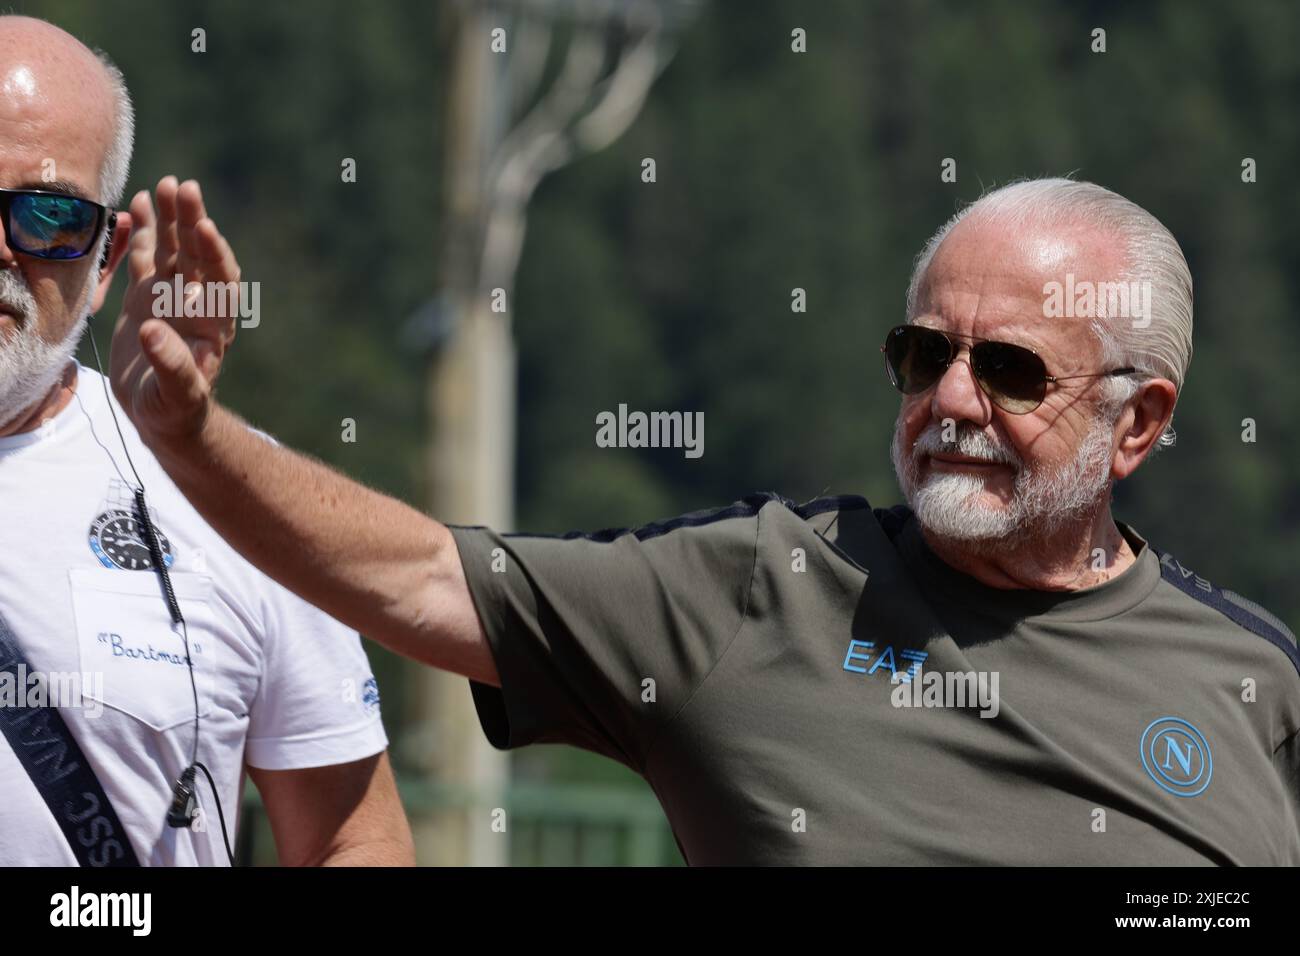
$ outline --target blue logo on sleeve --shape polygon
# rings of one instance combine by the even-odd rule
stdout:
[[[1152,779],[1167,792],[1182,797],[1193,797],[1202,793],[1209,785],[1213,770],[1212,756],[1208,742],[1203,734],[1189,722],[1180,718],[1167,716],[1153,721],[1142,734],[1140,748],[1142,765]]]
[[[365,708],[369,712],[374,712],[380,706],[380,695],[376,679],[372,676],[365,681],[363,685],[362,702]]]

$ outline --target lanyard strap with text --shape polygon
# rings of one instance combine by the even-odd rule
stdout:
[[[127,834],[99,781],[57,708],[42,706],[0,706],[0,730],[57,822],[80,866],[86,867],[135,867],[139,864]],[[33,673],[7,620],[0,613],[0,672],[17,676]]]

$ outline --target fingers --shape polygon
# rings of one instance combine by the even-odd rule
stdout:
[[[207,214],[199,182],[188,180],[179,185],[169,196],[173,201],[175,237],[179,250],[177,265],[187,282],[212,280],[224,282],[239,281],[239,268],[231,249],[214,222]],[[168,187],[175,183],[174,177]]]
[[[200,186],[197,181],[190,179],[181,184],[176,194],[176,204],[178,212],[178,235],[182,256],[196,262],[199,258],[199,242],[194,230],[201,220],[206,219],[206,211],[203,203]]]
[[[214,383],[222,365],[222,357],[215,346],[207,340],[194,340],[190,345],[198,367],[204,379],[210,386]]]
[[[174,273],[176,258],[180,250],[180,244],[177,225],[178,206],[177,195],[179,188],[176,177],[169,175],[160,180],[155,191],[158,208],[157,247],[155,258],[155,269],[160,277],[168,277]]]
[[[208,295],[204,288],[210,283],[239,283],[240,269],[230,245],[207,214],[200,186],[195,180],[178,181],[174,175],[161,179],[156,187],[157,214],[155,218],[147,193],[133,200],[133,215],[138,202],[143,235],[139,239],[139,259],[133,259],[132,276],[138,278],[153,276],[169,283],[178,273],[182,278],[184,299],[169,320],[173,329],[182,336],[211,343],[212,357],[196,354],[203,372],[209,380],[214,376],[225,348],[234,339],[238,291],[222,299],[223,310],[214,315],[207,314],[202,304]],[[141,322],[149,317],[142,303],[134,311]],[[198,299],[197,313],[190,310]]]
[[[187,410],[198,406],[203,400],[206,390],[206,384],[190,348],[178,333],[164,321],[152,319],[140,325],[139,336],[141,346],[157,377],[159,392],[165,404],[175,410]]]
[[[229,244],[221,234],[212,219],[205,217],[198,221],[192,230],[182,229],[182,235],[188,232],[192,235],[195,247],[194,269],[208,281],[226,284],[240,282],[240,269]],[[235,337],[235,320],[238,313],[238,297],[242,291],[235,291],[227,301],[229,309],[224,315],[225,321],[216,316],[206,316],[212,327],[205,330],[205,335],[211,337],[217,350],[216,367],[220,366],[220,353]],[[204,367],[204,374],[210,381],[213,376],[208,374],[208,368]],[[187,279],[191,273],[187,269]]]
[[[194,232],[196,238],[198,259],[202,262],[205,274],[218,281],[226,282],[239,281],[240,269],[230,246],[211,218],[204,218],[197,223]]]
[[[130,280],[134,283],[144,281],[154,270],[154,264],[156,241],[156,219],[153,205],[147,190],[141,190],[132,198],[129,208],[131,216],[132,229],[128,247],[128,271]]]

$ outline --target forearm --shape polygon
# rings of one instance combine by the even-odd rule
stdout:
[[[411,866],[416,862],[413,841],[387,754],[379,754],[356,761],[313,768],[273,771],[249,767],[248,772],[260,792],[275,841],[280,865],[298,867],[341,866]]]
[[[409,839],[405,841],[379,841],[348,846],[339,847],[319,862],[318,866],[329,867],[410,867],[416,864],[414,848]]]
[[[214,404],[202,428],[184,444],[150,443],[156,456],[203,517],[243,556],[268,575],[339,620],[402,654],[442,666],[456,663],[436,646],[434,605],[455,547],[447,528],[406,505],[352,481],[319,462],[263,439],[234,414]]]

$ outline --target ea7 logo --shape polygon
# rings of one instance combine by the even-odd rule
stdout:
[[[1161,564],[1171,572],[1179,574],[1183,580],[1192,579],[1195,586],[1204,591],[1213,592],[1213,587],[1210,582],[1184,566],[1170,555],[1164,554],[1161,558]]]
[[[1189,722],[1180,718],[1167,716],[1151,722],[1143,732],[1140,744],[1140,753],[1142,765],[1152,779],[1164,790],[1179,797],[1192,797],[1204,792],[1209,785],[1213,770],[1212,756],[1208,742],[1203,734]]]
[[[897,655],[897,659],[908,663],[906,671],[900,671],[896,662],[895,650],[892,645],[886,645],[872,663],[874,642],[850,640],[843,665],[845,671],[867,675],[871,675],[882,669],[887,667],[891,683],[911,683],[921,665],[928,657],[928,653],[907,648],[902,649]],[[868,662],[872,662],[869,669],[865,666]]]

